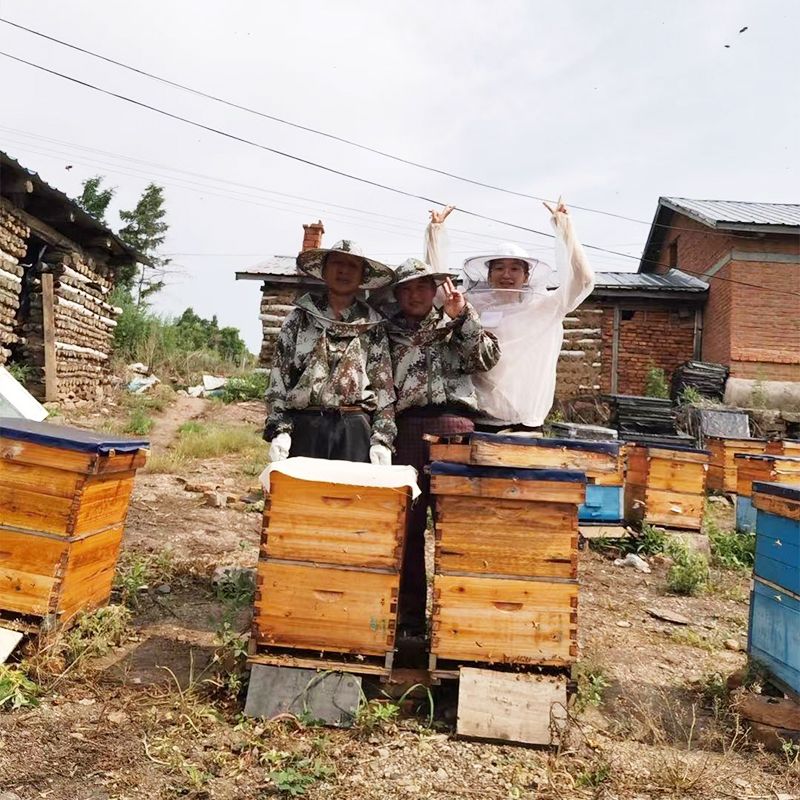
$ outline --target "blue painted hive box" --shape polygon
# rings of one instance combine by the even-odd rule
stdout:
[[[756,532],[756,552],[751,600],[748,651],[751,657],[765,666],[777,685],[796,696],[800,694],[800,487],[774,483],[754,482],[752,496],[757,515]]]
[[[736,520],[736,527],[740,532],[751,533],[756,530],[756,510],[752,498],[754,482],[775,483],[796,486],[800,485],[800,458],[776,455],[756,454],[735,454],[737,478]]]

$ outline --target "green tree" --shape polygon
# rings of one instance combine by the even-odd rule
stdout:
[[[76,198],[76,202],[88,213],[95,217],[100,222],[107,226],[105,216],[106,212],[116,190],[115,187],[101,189],[101,184],[105,180],[104,176],[97,175],[83,181],[82,186],[82,192],[80,197]]]
[[[117,282],[129,291],[137,307],[146,304],[148,298],[162,289],[165,284],[164,278],[170,259],[159,256],[157,251],[165,240],[169,225],[164,220],[166,213],[163,187],[151,183],[146,188],[133,211],[120,211],[120,218],[126,224],[119,232],[120,238],[147,258],[150,264],[138,264],[119,269]]]

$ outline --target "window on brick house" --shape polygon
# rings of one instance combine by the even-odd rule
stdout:
[[[671,242],[669,246],[668,257],[668,263],[670,268],[674,269],[678,268],[678,237],[675,240]]]
[[[629,310],[621,309],[620,316],[622,321],[629,321],[633,319],[636,312],[633,310]]]

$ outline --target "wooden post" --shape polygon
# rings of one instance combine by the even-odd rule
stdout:
[[[611,393],[615,395],[618,391],[618,373],[619,351],[619,333],[621,313],[619,305],[615,304],[613,311],[612,346],[611,381]]]
[[[54,279],[52,273],[44,273],[41,275],[42,295],[44,354],[45,390],[45,402],[55,402],[58,398],[56,364],[54,297]]]

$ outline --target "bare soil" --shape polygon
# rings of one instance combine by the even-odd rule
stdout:
[[[705,690],[745,664],[744,653],[725,649],[724,640],[746,641],[748,575],[714,569],[711,591],[697,597],[679,597],[666,592],[666,565],[655,560],[649,576],[614,564],[612,558],[585,549],[580,557],[580,670],[603,676],[597,704],[571,710],[569,730],[559,748],[543,749],[463,741],[452,736],[454,687],[442,687],[435,695],[437,723],[428,729],[423,714],[347,731],[302,726],[294,719],[267,723],[242,718],[243,694],[221,684],[234,669],[229,652],[220,650],[220,636],[248,630],[249,608],[220,599],[210,579],[216,566],[256,566],[261,514],[206,505],[203,495],[185,491],[185,483],[211,483],[232,494],[250,492],[256,481],[237,455],[192,464],[179,475],[139,473],[125,536],[123,565],[139,558],[159,561],[162,570],[138,596],[130,639],[111,652],[46,680],[40,706],[0,714],[0,800],[115,800],[187,797],[250,800],[291,795],[290,789],[316,800],[442,799],[525,800],[684,798],[800,799],[800,767],[787,755],[767,754],[751,742],[734,714]],[[260,427],[264,415],[259,403],[227,406],[181,398],[158,416],[153,432],[154,452],[169,446],[181,424],[191,418]],[[123,412],[112,408],[111,413],[71,412],[68,421],[96,428]],[[653,608],[678,612],[690,620],[686,627],[662,621],[647,612]]]

